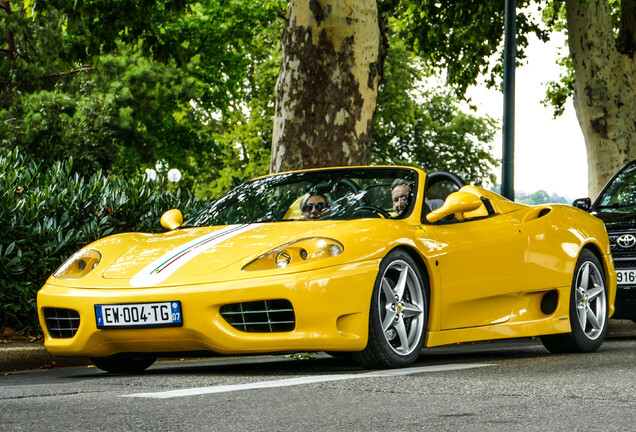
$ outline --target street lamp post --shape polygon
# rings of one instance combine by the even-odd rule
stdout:
[[[505,7],[505,31],[504,64],[503,99],[503,122],[502,185],[501,192],[503,196],[514,201],[514,141],[515,87],[516,47],[516,16],[517,0],[506,0]]]

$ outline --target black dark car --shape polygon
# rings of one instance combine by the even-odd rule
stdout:
[[[612,318],[636,320],[636,159],[626,165],[617,172],[605,186],[592,204],[590,198],[578,199],[574,201],[573,205],[589,212],[604,221],[608,232],[612,253],[617,274],[618,286],[616,300],[616,311]]]

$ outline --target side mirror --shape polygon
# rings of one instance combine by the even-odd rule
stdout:
[[[578,208],[588,212],[591,210],[591,199],[589,198],[582,198],[574,200],[574,201],[572,205]]]
[[[464,220],[463,213],[475,210],[483,204],[480,198],[472,193],[459,191],[449,194],[441,207],[428,213],[426,217],[429,222],[433,223],[438,221],[449,215],[454,214],[458,220]]]
[[[181,212],[177,209],[171,209],[163,214],[160,220],[161,225],[165,228],[169,230],[173,230],[183,224],[183,217]]]

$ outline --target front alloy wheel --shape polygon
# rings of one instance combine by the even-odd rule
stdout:
[[[545,336],[540,337],[543,344],[551,353],[582,352],[594,352],[600,347],[606,335],[608,323],[608,310],[607,293],[603,268],[597,257],[590,251],[586,249],[581,252],[575,268],[570,299],[570,315],[571,333]]]
[[[357,361],[365,367],[376,368],[384,368],[403,367],[415,361],[421,352],[427,320],[427,310],[426,285],[414,260],[405,251],[395,250],[388,254],[382,262],[374,288],[371,304],[369,323],[369,338],[367,346],[363,351],[353,354]]]
[[[578,271],[575,293],[576,312],[580,328],[589,340],[595,340],[605,333],[607,310],[607,304],[605,292],[605,286],[601,272],[598,266],[594,263],[590,261],[585,261]]]

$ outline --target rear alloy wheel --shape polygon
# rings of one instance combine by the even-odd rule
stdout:
[[[420,354],[424,341],[428,310],[426,292],[426,285],[414,260],[404,251],[396,250],[389,253],[381,263],[371,299],[368,342],[364,350],[353,354],[356,361],[367,368],[393,368],[406,366],[414,362]]]
[[[91,362],[98,368],[109,373],[119,373],[130,374],[142,372],[152,365],[156,361],[156,357],[139,354],[120,353],[111,356],[103,357],[90,358]]]
[[[608,324],[608,310],[607,293],[603,268],[598,259],[591,251],[586,249],[581,252],[575,268],[570,298],[570,315],[571,333],[565,334],[542,336],[541,340],[544,346],[552,353],[585,352],[594,352],[600,347],[606,335]]]

